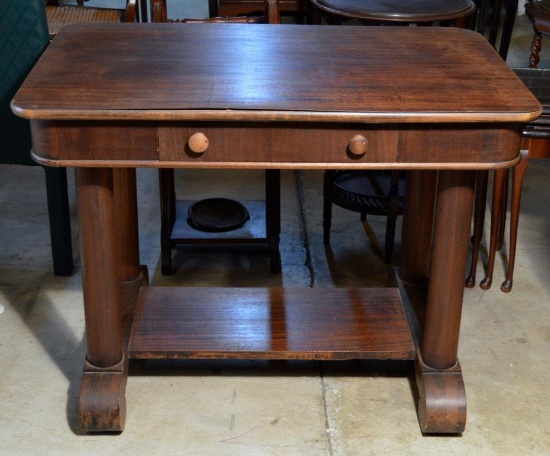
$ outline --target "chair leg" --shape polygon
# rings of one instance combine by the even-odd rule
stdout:
[[[504,243],[505,231],[506,227],[507,207],[508,200],[507,195],[508,195],[509,169],[502,170],[505,174],[503,185],[503,193],[504,197],[502,200],[502,204],[498,226],[498,232],[496,250],[499,251],[502,249]]]
[[[505,60],[506,60],[508,52],[510,45],[512,35],[512,31],[514,27],[516,15],[518,10],[518,0],[511,0],[506,8],[505,16],[503,24],[502,38],[499,51],[500,56]]]
[[[333,173],[332,171],[327,170],[324,172],[323,191],[323,239],[325,245],[329,245],[330,241],[330,235],[332,212],[331,189],[332,185]]]
[[[387,219],[386,231],[385,242],[385,251],[384,260],[385,264],[390,264],[392,260],[393,251],[395,236],[397,216],[393,215],[389,215]]]
[[[161,222],[161,272],[164,276],[172,274],[172,246],[171,239],[172,231],[176,218],[176,201],[174,177],[174,169],[159,169],[159,182],[160,200]]]
[[[388,213],[386,229],[385,244],[385,252],[384,261],[387,265],[391,263],[395,237],[396,226],[397,218],[399,214],[399,193],[398,195],[399,186],[400,170],[396,170],[392,171],[388,202]]]
[[[488,176],[488,171],[478,171],[476,175],[475,194],[475,207],[473,225],[474,223],[474,230],[472,238],[472,247],[470,271],[465,281],[465,286],[472,289],[475,285],[476,279],[476,273],[479,254],[479,249],[483,233],[487,198]]]
[[[511,291],[513,283],[513,277],[515,262],[517,239],[517,233],[519,222],[522,186],[525,173],[528,163],[527,154],[522,154],[522,160],[513,168],[512,193],[510,232],[509,261],[508,268],[505,280],[501,286],[501,291],[508,293]]]
[[[45,167],[46,186],[49,220],[52,253],[54,274],[58,276],[70,276],[73,272],[74,267],[73,260],[72,242],[70,216],[67,182],[66,168],[59,168]]]
[[[506,170],[496,170],[495,172],[493,194],[493,205],[491,215],[491,226],[490,241],[488,263],[488,268],[486,276],[480,283],[480,287],[485,290],[490,289],[492,282],[492,276],[493,276],[499,227],[501,218],[501,214],[503,207],[503,198],[507,197],[504,193],[505,187],[505,179],[507,178],[507,174]]]
[[[497,36],[499,27],[496,25],[500,23],[501,5],[501,0],[493,0],[493,8],[492,17],[490,23],[493,24],[490,28],[489,41],[491,43],[496,43]]]
[[[542,34],[538,30],[534,29],[534,34],[531,46],[531,52],[529,62],[531,68],[536,68],[540,60],[539,54],[542,48]]]
[[[270,260],[270,271],[273,273],[279,273],[281,270],[281,262],[279,246],[280,242],[280,232],[281,228],[280,213],[280,170],[266,170],[266,230]]]

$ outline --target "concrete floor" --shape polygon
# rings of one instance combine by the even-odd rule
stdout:
[[[550,162],[534,160],[528,168],[524,188],[514,288],[509,295],[499,291],[506,263],[505,253],[498,256],[492,290],[466,289],[459,355],[465,378],[468,400],[468,423],[463,436],[425,437],[419,430],[413,396],[412,372],[408,363],[228,362],[184,362],[168,365],[134,364],[127,388],[128,411],[126,429],[121,435],[84,435],[77,430],[76,413],[80,375],[85,349],[78,242],[79,236],[71,171],[70,177],[76,271],[70,278],[52,276],[43,171],[38,167],[0,166],[0,303],[5,307],[0,319],[0,455],[278,455],[432,455],[550,455],[550,387],[550,325],[548,273],[550,263],[550,202],[547,198]],[[178,271],[173,277],[160,276],[158,186],[155,170],[138,170],[141,261],[148,266],[152,284],[235,286],[331,287],[384,285],[388,269],[380,258],[383,247],[384,220],[372,216],[364,226],[357,215],[335,207],[331,249],[323,248],[321,227],[321,171],[282,172],[283,195],[281,252],[283,266],[281,275],[270,275],[265,257],[224,250],[201,252],[179,251],[176,257]],[[262,171],[181,171],[177,183],[195,197],[214,196],[204,189],[218,182],[216,195],[245,198],[259,193],[263,180]],[[394,264],[399,260],[399,244],[397,240]],[[483,272],[484,254],[479,269]]]

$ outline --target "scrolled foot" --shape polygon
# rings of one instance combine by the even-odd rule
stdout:
[[[465,430],[466,416],[466,400],[465,389],[459,363],[447,370],[435,370],[428,367],[418,359],[416,369],[417,385],[419,394],[418,415],[420,426],[423,433],[456,434],[460,434]]]
[[[110,369],[97,369],[86,363],[81,382],[79,410],[79,423],[82,430],[88,432],[122,432],[124,429],[126,413],[126,403],[125,394],[127,379],[127,372],[122,363]]]

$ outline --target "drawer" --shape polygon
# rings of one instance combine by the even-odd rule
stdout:
[[[156,123],[150,122],[69,121],[64,120],[56,121],[50,121],[32,120],[31,127],[34,153],[37,158],[62,162],[69,166],[77,166],[70,161],[88,162],[99,161],[114,163],[148,161],[158,161],[157,145],[158,127]]]
[[[398,132],[390,129],[380,129],[380,125],[367,126],[361,125],[346,127],[341,124],[280,124],[255,122],[239,123],[234,126],[217,123],[177,123],[159,128],[159,157],[160,161],[181,162],[187,167],[219,164],[228,166],[240,163],[261,167],[265,165],[278,168],[291,167],[313,167],[324,168],[339,164],[345,165],[367,163],[395,163],[397,159],[398,139]]]

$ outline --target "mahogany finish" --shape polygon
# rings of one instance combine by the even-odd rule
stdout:
[[[14,110],[28,118],[48,120],[108,120],[104,128],[115,128],[113,120],[128,120],[125,136],[135,148],[141,140],[134,137],[148,121],[205,121],[238,120],[298,122],[389,123],[394,127],[414,124],[459,122],[450,130],[455,131],[450,147],[461,144],[462,135],[457,129],[519,128],[512,123],[528,122],[539,114],[540,106],[526,92],[511,70],[504,71],[498,55],[478,33],[454,28],[429,28],[418,30],[370,27],[311,26],[258,24],[254,26],[227,24],[199,28],[200,24],[85,24],[64,29],[48,49],[48,59],[41,59],[15,99]],[[413,126],[416,138],[427,142],[439,126]],[[480,162],[503,161],[503,156],[494,157],[494,153],[474,151]],[[518,155],[511,145],[502,154],[510,159]],[[68,60],[81,70],[77,75],[67,65]],[[101,123],[87,124],[89,128],[101,127]],[[113,153],[109,161],[116,164],[117,156]],[[90,139],[101,132],[88,131]],[[505,122],[513,125],[490,125],[495,122]],[[52,154],[53,150],[45,150],[36,154]],[[456,97],[460,97],[460,108],[457,112]],[[62,130],[70,126],[56,123]],[[227,40],[237,44],[227,47]],[[63,88],[58,80],[67,81]]]
[[[128,357],[242,357],[318,359],[359,358],[416,359],[418,377],[420,425],[424,432],[462,432],[465,421],[465,394],[457,353],[475,170],[508,168],[518,162],[522,125],[540,115],[540,104],[480,35],[460,29],[403,28],[353,27],[221,24],[215,27],[122,24],[72,27],[61,31],[12,102],[13,111],[31,120],[36,161],[53,166],[76,166],[82,239],[84,295],[88,349],[81,389],[81,426],[88,431],[121,431],[124,424],[124,395]],[[407,286],[396,290],[328,290],[204,289],[185,290],[146,288],[146,272],[139,269],[135,226],[128,241],[121,231],[134,224],[135,186],[127,168],[156,167],[415,169],[407,193],[400,272]],[[419,338],[409,305],[409,291],[417,298],[416,284],[425,284],[429,277],[423,332]],[[187,139],[200,131],[208,137],[209,147],[203,154],[188,154]],[[370,144],[363,156],[347,151],[351,138],[362,134]],[[129,336],[140,286],[140,301],[133,334]],[[407,322],[415,334],[408,335]],[[129,211],[117,210],[124,203]]]
[[[142,291],[129,351],[132,358],[195,358],[302,359],[414,359],[414,348],[404,314],[398,291],[392,288],[332,289],[200,288],[149,287]]]
[[[404,230],[402,234],[402,249],[400,257],[400,279],[408,283],[421,283],[429,278],[430,258],[429,254],[431,250],[433,217],[435,206],[435,196],[437,185],[437,172],[423,170],[407,174],[404,209],[403,214],[403,227],[415,223],[415,230]]]

